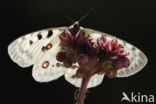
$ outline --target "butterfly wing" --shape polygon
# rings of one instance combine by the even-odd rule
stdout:
[[[63,28],[51,28],[42,30],[25,35],[17,39],[11,43],[8,47],[8,53],[12,60],[20,66],[23,67],[27,67],[34,64],[35,62],[39,61],[39,60],[42,56],[43,52],[44,53],[42,49],[43,47],[44,46],[45,46],[52,40],[53,36],[60,34],[60,33],[66,29],[66,27],[61,27]]]
[[[59,35],[67,28],[65,27],[61,27],[63,28],[52,28],[43,30],[28,34],[19,38],[9,45],[8,50],[8,52],[12,60],[22,67],[27,67],[34,64],[32,72],[32,75],[35,80],[39,82],[48,82],[54,80],[58,78],[64,74],[64,69],[62,66],[58,67],[57,64],[60,62],[57,62],[56,57],[56,55],[60,50],[61,49],[59,45],[60,43]]]
[[[82,79],[83,78],[77,78],[73,76],[76,74],[76,73],[78,69],[78,68],[73,69],[69,68],[67,68],[65,74],[65,79],[70,83],[76,87],[81,87]],[[94,75],[93,75],[88,83],[87,88],[91,88],[101,84],[103,80],[104,76],[104,74],[96,74]],[[76,65],[77,66],[78,66],[77,62]]]
[[[61,47],[58,45],[60,44],[58,43],[56,44],[49,50],[44,53],[38,62],[34,64],[32,72],[32,75],[35,80],[39,82],[48,82],[54,80],[58,78],[64,74],[64,67],[56,65],[59,64],[63,64],[61,63],[56,60],[56,56],[59,51],[60,51]],[[58,35],[57,38],[54,39],[57,40],[59,42]],[[49,42],[52,43],[54,42]]]
[[[128,68],[123,68],[119,70],[118,69],[117,76],[118,77],[127,77],[135,74],[140,71],[140,70],[144,68],[144,67],[147,63],[148,60],[144,53],[136,47],[129,43],[125,41],[118,38],[116,38],[118,43],[122,45],[124,47],[125,51],[130,53],[131,54],[127,56],[129,59],[131,64],[130,65]],[[86,28],[84,29],[83,29],[86,33],[90,34],[91,37],[94,42],[98,41],[97,40],[97,38],[101,37],[102,34],[105,34],[108,40],[112,40],[114,36],[112,36],[108,34],[91,29],[87,28]]]

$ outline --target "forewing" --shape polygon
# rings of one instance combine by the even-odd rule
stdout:
[[[42,50],[43,46],[45,46],[52,40],[54,36],[59,34],[63,32],[66,28],[67,27],[62,27],[60,28],[51,28],[42,30],[28,34],[25,35],[17,39],[11,43],[8,47],[8,53],[12,60],[20,66],[23,67],[27,67],[34,64],[35,63],[37,63],[42,56],[43,53],[44,55],[44,51]],[[53,45],[54,47],[54,44]]]
[[[135,74],[140,71],[140,70],[144,68],[144,67],[147,63],[148,60],[144,53],[136,47],[129,43],[114,36],[108,34],[94,30],[93,29],[85,28],[86,29],[82,29],[87,33],[90,34],[91,37],[94,42],[98,41],[97,40],[97,38],[101,37],[102,34],[105,34],[108,40],[112,40],[113,38],[114,37],[116,38],[118,43],[122,45],[124,47],[125,51],[130,53],[130,55],[126,56],[129,58],[130,62],[130,66],[127,68],[123,68],[119,70],[118,69],[117,77],[127,77]]]

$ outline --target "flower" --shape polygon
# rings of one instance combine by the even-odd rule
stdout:
[[[115,56],[120,57],[129,55],[129,52],[126,53],[124,50],[124,49],[121,45],[117,45],[116,41],[115,43],[115,38],[112,39],[112,41],[107,41],[106,36],[104,35],[102,35],[102,37],[97,39],[97,44],[99,49],[100,48],[104,50],[106,50],[106,52],[108,52],[111,56],[111,57]]]
[[[70,67],[72,66],[72,63],[76,63],[78,60],[79,65],[85,64],[84,65],[88,63],[89,57],[90,56],[94,54],[95,52],[96,54],[96,48],[93,47],[93,43],[94,44],[89,38],[89,34],[83,34],[81,30],[78,31],[76,35],[72,34],[71,33],[67,28],[64,33],[63,33],[59,36],[60,40],[60,43],[62,47],[63,52],[59,52],[56,57],[58,61],[63,62],[64,66],[69,68]],[[82,54],[86,54],[86,56],[85,56]]]
[[[112,39],[112,41],[108,41],[105,35],[103,35],[99,38],[97,40],[97,45],[94,45],[94,44],[91,39],[87,38],[91,35],[87,34],[85,34],[80,30],[75,34],[71,34],[71,33],[67,28],[64,33],[59,36],[59,37],[61,41],[60,43],[63,51],[58,53],[57,56],[57,60],[63,63],[65,67],[69,68],[73,65],[71,64],[78,62],[79,66],[76,76],[79,77],[83,78],[82,77],[86,76],[86,73],[91,73],[91,76],[98,73],[106,73],[109,78],[111,78],[116,77],[117,71],[119,69],[128,67],[130,64],[130,62],[128,58],[125,57],[129,55],[129,53],[124,51],[124,47],[121,47],[123,46],[117,44],[115,38]]]
[[[107,40],[105,36],[106,35],[102,35],[102,37],[97,39],[98,48],[99,47],[105,47],[107,42]]]
[[[91,35],[85,33],[81,31],[81,29],[75,34],[73,34],[67,29],[59,36],[60,40],[60,44],[62,48],[60,52],[59,53],[58,52],[56,57],[57,61],[63,62],[64,67],[69,68],[71,68],[72,67],[74,63],[78,63],[79,67],[78,65],[75,75],[73,75],[73,78],[81,78],[82,80],[81,88],[75,93],[76,99],[78,102],[78,104],[82,104],[83,103],[83,99],[86,92],[87,85],[92,77],[92,76],[97,75],[103,74],[105,73],[109,78],[113,78],[116,77],[117,73],[117,71],[121,69],[121,68],[125,68],[129,66],[130,65],[130,61],[129,60],[126,56],[130,55],[129,54],[128,52],[125,52],[124,47],[121,46],[116,43],[115,38],[112,39],[112,41],[108,41],[105,35],[102,35],[99,39],[98,37],[97,42],[96,46],[89,37]],[[74,70],[76,69],[71,69]]]
[[[79,30],[76,35],[72,35],[70,31],[67,29],[65,30],[65,34],[60,35],[59,37],[61,41],[61,45],[65,48],[66,48],[70,49],[75,47],[77,44],[82,44],[80,43],[82,39],[82,32],[83,31]]]
[[[99,57],[104,63],[103,62],[104,66],[103,64],[104,68],[104,71],[110,79],[111,78],[112,78],[116,76],[117,72],[116,70],[120,70],[119,69],[128,67],[130,64],[130,62],[128,58],[125,57],[129,55],[129,53],[124,51],[124,48],[120,45],[119,45],[115,42],[115,38],[112,39],[112,41],[107,41],[107,39],[105,35],[102,35],[100,39],[99,37],[97,40],[97,44]]]

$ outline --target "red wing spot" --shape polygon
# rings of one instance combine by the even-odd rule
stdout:
[[[44,69],[48,67],[49,66],[49,62],[47,61],[46,61],[42,64],[42,68],[44,68]]]
[[[50,43],[46,45],[46,49],[48,49],[52,48],[52,44]]]

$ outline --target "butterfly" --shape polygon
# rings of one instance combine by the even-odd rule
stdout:
[[[69,68],[67,68],[61,65],[62,63],[56,60],[56,56],[59,51],[61,50],[60,43],[59,35],[63,33],[66,29],[72,30],[73,33],[77,32],[79,29],[86,34],[90,34],[90,38],[91,38],[93,42],[96,42],[99,37],[104,33],[108,40],[112,40],[115,36],[110,35],[93,29],[86,28],[80,27],[79,22],[75,22],[74,24],[68,27],[49,28],[34,32],[30,33],[20,37],[11,43],[8,47],[8,53],[11,59],[21,67],[25,68],[33,65],[32,75],[35,80],[39,82],[47,82],[58,79],[60,77],[64,75],[66,80],[70,83],[77,87],[81,86],[82,79],[80,78],[73,77],[78,69],[78,63],[74,64],[75,67]],[[131,54],[127,56],[129,58],[131,65],[127,68],[123,68],[117,71],[117,77],[128,77],[135,74],[141,70],[146,65],[148,60],[144,53],[136,47],[129,43],[121,39],[117,38],[116,37],[117,42],[123,46],[125,50]],[[88,88],[94,87],[100,84],[101,84],[105,74],[96,74],[91,77],[87,87]]]

